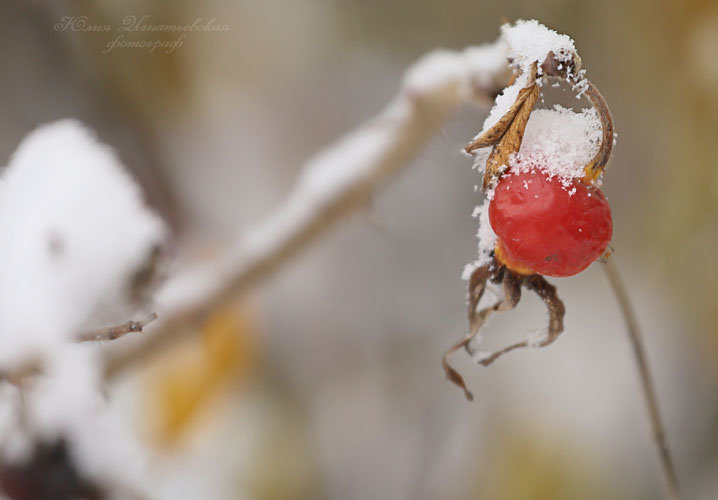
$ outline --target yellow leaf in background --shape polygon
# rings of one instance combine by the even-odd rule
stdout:
[[[191,430],[193,425],[216,406],[223,390],[231,383],[245,380],[251,369],[252,356],[254,352],[253,334],[255,329],[248,310],[231,306],[219,309],[214,312],[202,329],[201,335],[173,348],[160,359],[149,373],[145,384],[143,410],[147,413],[151,436],[161,445],[168,446],[175,444]]]

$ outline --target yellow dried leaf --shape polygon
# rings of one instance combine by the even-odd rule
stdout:
[[[144,407],[149,415],[150,433],[160,444],[171,445],[184,436],[201,415],[216,402],[216,397],[231,381],[245,378],[250,369],[254,350],[252,338],[254,329],[246,310],[238,311],[234,308],[226,307],[216,311],[202,328],[202,335],[174,349],[158,362],[147,381],[145,395],[146,402]]]

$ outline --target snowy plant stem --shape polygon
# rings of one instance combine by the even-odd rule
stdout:
[[[667,498],[671,500],[680,500],[677,477],[670,452],[667,443],[665,428],[660,413],[656,394],[638,322],[626,288],[613,258],[608,258],[602,266],[618,302],[622,313],[638,370],[643,394],[649,418],[652,434],[662,469],[662,473],[665,485]]]
[[[303,250],[327,235],[337,222],[366,205],[378,191],[417,155],[458,107],[473,102],[489,102],[508,80],[508,67],[502,44],[491,46],[475,47],[460,51],[440,51],[428,54],[408,70],[398,94],[380,115],[347,135],[308,162],[292,191],[281,205],[262,222],[246,233],[223,258],[200,271],[201,279],[190,279],[191,296],[171,299],[170,311],[160,311],[160,324],[140,343],[125,351],[111,354],[106,361],[106,376],[110,378],[140,361],[160,352],[186,334],[199,331],[202,325],[216,308],[231,302],[276,273]]]

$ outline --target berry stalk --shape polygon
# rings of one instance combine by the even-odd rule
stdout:
[[[602,267],[608,279],[614,294],[619,304],[624,320],[638,370],[641,383],[641,387],[649,418],[653,438],[661,465],[667,498],[671,500],[681,500],[677,477],[671,454],[667,445],[665,427],[659,409],[653,381],[649,367],[640,329],[626,288],[619,272],[612,258],[608,258],[603,263]]]

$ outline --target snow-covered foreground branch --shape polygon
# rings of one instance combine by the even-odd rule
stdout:
[[[310,160],[285,202],[263,222],[250,231],[220,260],[177,276],[159,293],[158,302],[167,306],[160,313],[160,326],[150,331],[144,341],[123,352],[115,353],[106,360],[106,376],[111,377],[140,360],[151,356],[185,333],[194,331],[214,308],[240,295],[257,283],[269,277],[301,250],[320,239],[338,220],[365,205],[378,190],[421,151],[433,135],[460,106],[479,100],[490,100],[505,84],[509,75],[504,42],[468,49],[461,51],[436,51],[425,56],[408,70],[398,94],[379,115]]]
[[[219,259],[177,274],[150,301],[157,262],[168,231],[162,221],[144,202],[142,194],[113,152],[78,121],[66,120],[38,128],[21,143],[3,174],[0,197],[0,340],[0,409],[0,490],[13,499],[45,498],[45,464],[63,468],[68,479],[65,491],[52,491],[51,498],[98,498],[113,494],[118,498],[152,498],[155,487],[140,464],[147,454],[126,424],[118,419],[103,396],[104,381],[179,339],[183,332],[196,332],[210,313],[278,270],[296,254],[316,240],[344,216],[363,206],[391,177],[408,164],[459,106],[479,100],[489,102],[509,78],[507,55],[503,42],[456,52],[439,50],[424,57],[407,72],[398,94],[381,114],[310,160],[286,201],[269,217],[246,234]],[[159,316],[158,325],[129,349],[106,358],[91,343],[142,331]],[[157,305],[157,314],[145,310],[149,302]]]

